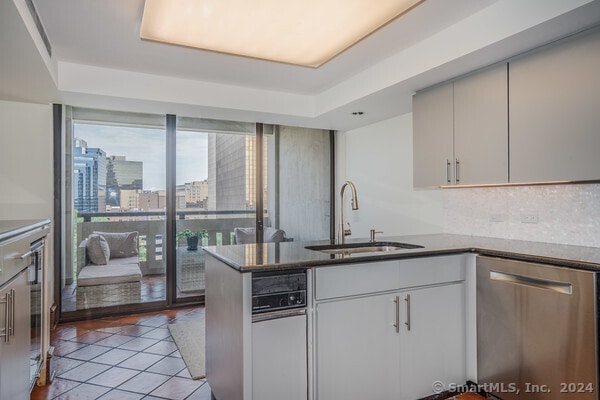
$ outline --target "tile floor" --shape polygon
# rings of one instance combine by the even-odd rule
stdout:
[[[167,327],[169,323],[204,318],[204,307],[193,307],[165,311],[60,324],[51,335],[51,341],[55,349],[52,365],[56,372],[56,377],[51,385],[34,388],[30,400],[70,399],[83,400],[93,399],[110,400],[166,399],[181,400],[210,400],[211,396],[210,389],[205,380],[192,380]]]
[[[150,400],[154,399],[191,400],[211,400],[211,393],[208,383],[204,380],[192,380],[167,327],[171,323],[185,321],[204,317],[204,307],[191,307],[173,310],[60,324],[51,335],[51,341],[55,349],[52,365],[57,374],[51,385],[34,388],[30,400],[50,400],[54,399],[67,400]],[[475,394],[466,393],[449,399],[456,400],[486,400]]]

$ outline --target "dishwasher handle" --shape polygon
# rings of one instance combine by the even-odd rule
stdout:
[[[572,283],[559,282],[541,279],[495,271],[490,271],[490,279],[492,280],[525,286],[538,288],[571,295],[573,291]]]
[[[306,308],[298,308],[294,309],[290,309],[282,310],[271,312],[256,314],[252,314],[252,323],[265,321],[283,318],[301,315],[306,315]]]

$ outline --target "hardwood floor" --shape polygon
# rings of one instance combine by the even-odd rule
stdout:
[[[181,400],[210,400],[211,396],[210,388],[205,380],[192,380],[167,327],[171,323],[204,318],[204,307],[191,307],[180,309],[110,318],[61,324],[51,333],[51,342],[56,349],[51,362],[57,376],[50,385],[34,388],[30,400],[72,399],[81,400],[93,399],[110,400],[166,399]]]

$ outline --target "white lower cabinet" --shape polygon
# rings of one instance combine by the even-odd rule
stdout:
[[[316,304],[315,333],[315,394],[317,400],[389,399],[412,400],[434,394],[436,390],[452,384],[464,384],[466,379],[465,304],[465,282],[457,281],[360,296],[326,300]],[[377,266],[373,264],[371,273],[375,275]]]
[[[426,288],[407,292],[400,293],[401,301],[405,302],[406,296],[410,296],[410,332],[405,325],[401,324],[400,339],[401,344],[400,355],[400,372],[401,386],[399,399],[412,400],[434,394],[434,389],[446,387],[452,384],[464,384],[466,380],[465,299],[465,283],[457,283],[442,286]]]
[[[352,400],[398,398],[399,388],[399,349],[400,343],[393,325],[395,312],[394,296],[386,295],[376,295],[363,298],[350,299],[318,304],[316,309],[317,321],[316,352],[316,396],[318,400],[337,399]]]
[[[279,399],[294,400],[307,400],[307,346],[306,315],[295,315],[252,323],[252,399],[259,400]]]

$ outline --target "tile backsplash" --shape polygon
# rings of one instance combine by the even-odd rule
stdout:
[[[448,233],[565,244],[600,247],[600,184],[570,184],[561,185],[467,188],[448,189],[444,190],[444,232]]]

